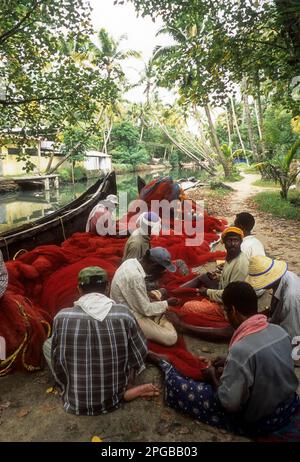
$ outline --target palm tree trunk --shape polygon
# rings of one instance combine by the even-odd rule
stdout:
[[[233,118],[236,129],[241,146],[241,147],[246,158],[247,158],[246,153],[245,147],[243,142],[239,128],[238,122],[235,110],[233,98],[231,96],[230,99],[232,111]]]
[[[231,134],[229,119],[229,115],[227,107],[226,108],[226,117],[227,127],[228,139],[228,143],[230,147],[232,143]]]
[[[144,130],[144,120],[145,119],[141,118],[141,129],[139,142],[142,142],[143,138]]]
[[[48,174],[48,173],[51,168],[55,153],[54,154],[54,149],[51,153],[51,155],[50,155],[48,163],[46,168],[45,173]]]
[[[243,102],[245,113],[247,125],[248,135],[251,148],[253,155],[254,160],[257,161],[259,160],[256,143],[255,143],[254,139],[253,128],[250,109],[249,104],[247,90],[247,84],[246,79],[243,79],[242,86],[242,94]]]
[[[168,131],[166,127],[161,123],[157,117],[155,117],[158,124],[162,130],[174,145],[182,152],[187,156],[191,158],[195,161],[206,171],[211,175],[214,173],[211,169],[204,164],[197,156],[190,151],[184,146],[182,145],[175,139],[172,136]]]
[[[164,162],[165,162],[167,155],[167,145],[164,150],[163,161]]]
[[[111,132],[112,130],[113,124],[112,119],[109,119],[109,124],[107,130],[105,130],[104,135],[104,140],[102,150],[106,155],[108,153],[107,149],[107,145],[109,141]]]
[[[260,138],[261,152],[263,158],[265,154],[264,128],[263,111],[263,110],[261,98],[259,73],[257,71],[256,78],[256,91],[255,106],[258,129]]]
[[[208,122],[209,126],[210,134],[212,141],[214,147],[215,147],[218,158],[223,168],[225,177],[226,178],[230,177],[231,171],[230,173],[230,168],[221,150],[220,144],[217,135],[212,119],[209,105],[207,103],[204,107]]]

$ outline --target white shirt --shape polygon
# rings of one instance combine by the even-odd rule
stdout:
[[[249,259],[254,256],[265,256],[265,252],[264,247],[260,240],[255,237],[256,236],[250,235],[245,237],[244,238],[241,245],[241,250],[248,258]]]
[[[284,329],[286,330],[292,339],[296,336],[300,336],[300,278],[294,272],[287,271],[281,279],[280,283],[274,295],[278,302],[273,313],[270,321],[280,325]]]
[[[111,285],[110,297],[115,303],[127,305],[134,315],[137,320],[145,317],[156,316],[165,313],[168,306],[167,301],[151,302],[148,297],[145,280],[146,274],[142,266],[137,259],[133,258],[123,262],[114,275]]]

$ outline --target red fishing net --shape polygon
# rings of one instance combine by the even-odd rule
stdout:
[[[126,238],[96,236],[89,233],[75,233],[60,246],[52,245],[40,246],[29,252],[22,255],[16,260],[7,263],[9,278],[8,290],[0,300],[0,335],[6,339],[7,361],[0,361],[0,376],[14,369],[35,370],[42,365],[42,345],[48,334],[48,330],[55,315],[60,309],[71,306],[78,297],[77,284],[77,274],[83,268],[89,266],[100,266],[107,270],[110,280],[121,261]],[[185,247],[185,236],[174,236],[172,230],[170,236],[153,237],[150,245],[166,247],[170,252],[173,260],[184,259],[189,269],[225,257],[225,252],[211,252],[209,244],[219,238],[217,231],[224,229],[224,221],[205,215],[204,227],[205,231],[203,243],[196,247]],[[199,379],[192,365],[196,358],[186,351],[181,339],[177,346],[170,350],[173,362],[181,373]],[[179,297],[184,302],[193,299],[195,294],[178,287],[193,275],[183,276],[178,271],[174,274],[168,273],[164,275],[161,285],[166,287],[172,295]],[[209,326],[221,327],[222,322],[216,310],[203,310],[196,320],[190,309],[184,320],[190,320],[199,325],[199,316],[209,321]],[[147,195],[162,194],[173,195],[179,191],[168,182],[157,185],[156,192],[150,188]],[[200,371],[203,363],[195,361],[196,369]],[[128,219],[127,215],[123,221]]]

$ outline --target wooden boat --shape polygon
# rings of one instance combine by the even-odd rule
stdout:
[[[105,198],[109,194],[116,194],[117,192],[115,173],[113,172],[100,179],[83,194],[79,197],[60,209],[46,216],[35,221],[4,232],[0,234],[0,249],[5,260],[12,259],[16,254],[22,250],[30,250],[40,245],[51,244],[59,244],[76,232],[81,232],[85,231],[86,222],[91,209],[101,200]]]
[[[146,184],[144,180],[138,175],[137,180],[137,184],[138,192],[139,194],[142,189]]]

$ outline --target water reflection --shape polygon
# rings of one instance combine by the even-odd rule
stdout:
[[[70,202],[81,195],[95,180],[90,180],[86,183],[76,183],[75,185],[61,186],[59,190],[53,189],[49,191],[39,190],[41,191],[22,191],[0,195],[0,232],[2,232],[28,222],[34,221],[49,214]],[[137,194],[137,173],[127,174],[117,175],[117,181],[118,191],[125,191],[128,195],[128,203],[136,198]],[[178,169],[163,172],[159,172],[158,175],[171,175],[174,179],[187,178],[194,175],[197,178],[203,178],[203,172],[199,170],[184,169]],[[142,172],[138,174],[147,182],[152,180],[157,174],[152,172]]]

